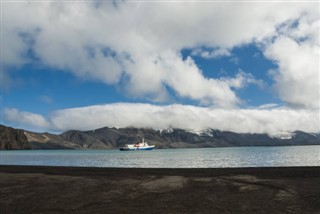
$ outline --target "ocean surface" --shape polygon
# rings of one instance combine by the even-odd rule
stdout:
[[[71,166],[94,167],[115,167],[144,168],[213,168],[236,167],[267,167],[290,166],[320,166],[320,146],[289,146],[267,147],[239,147],[217,148],[183,149],[157,149],[150,151],[129,151],[107,150],[46,150],[0,151],[0,165],[27,165],[50,166]]]

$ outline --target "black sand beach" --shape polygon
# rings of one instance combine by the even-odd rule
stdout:
[[[141,169],[105,168],[52,167],[18,166],[1,166],[0,181],[1,194],[0,199],[0,213],[131,213],[298,213],[320,213],[320,167],[257,168],[195,169]]]

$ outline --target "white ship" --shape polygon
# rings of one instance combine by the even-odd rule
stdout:
[[[148,145],[148,143],[144,141],[144,138],[142,138],[142,142],[140,142],[132,144],[127,144],[123,147],[120,147],[119,150],[121,151],[125,151],[142,150],[151,150],[156,146],[154,145]]]

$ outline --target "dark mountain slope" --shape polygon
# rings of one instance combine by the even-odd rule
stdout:
[[[25,131],[25,135],[27,136],[29,142],[30,142],[32,149],[79,149],[82,147],[79,145],[71,142],[62,137],[62,136],[49,133],[45,132],[46,133],[38,133],[27,131]]]
[[[7,126],[0,125],[0,149],[3,150],[9,150],[18,149],[16,150],[25,149],[31,149],[31,145],[28,140],[23,130],[19,129],[15,129],[10,127],[5,127]]]
[[[199,134],[180,129],[178,129],[159,131],[152,129],[124,128],[119,129],[106,127],[104,128],[84,132],[78,131],[69,131],[60,135],[65,139],[76,144],[80,144],[82,148],[117,148],[126,144],[131,144],[144,137],[149,143],[154,144],[159,148],[189,148],[212,147],[248,146],[261,146],[294,145],[320,145],[320,136],[299,131],[293,133],[291,139],[284,139],[271,137],[267,134],[244,134],[225,131],[221,131],[209,129],[204,133]]]
[[[1,142],[2,149],[12,149],[16,148],[25,149],[99,149],[114,149],[127,144],[131,144],[141,140],[142,136],[150,144],[155,144],[157,148],[189,148],[245,146],[273,146],[296,145],[320,145],[320,134],[312,134],[299,131],[283,136],[270,136],[267,134],[247,134],[209,129],[201,133],[195,133],[180,129],[173,129],[160,131],[158,130],[143,128],[111,128],[106,127],[89,131],[83,131],[71,130],[58,135],[47,133],[37,133],[26,131],[11,129],[10,133],[16,133],[3,138],[6,140]],[[23,147],[21,142],[26,142],[28,146]],[[7,130],[6,127],[2,126],[2,130]],[[26,140],[23,136],[28,138]],[[16,138],[18,138],[19,144]]]

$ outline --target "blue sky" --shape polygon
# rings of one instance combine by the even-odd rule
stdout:
[[[4,1],[2,5],[1,34],[1,103],[1,124],[38,131],[52,131],[59,132],[71,129],[87,130],[107,126],[124,127],[128,126],[147,127],[162,129],[173,127],[197,130],[211,128],[243,132],[265,132],[272,133],[299,130],[318,132],[320,123],[319,104],[319,15],[316,2],[301,3],[225,2],[189,3],[185,2],[169,3],[132,2],[120,1],[116,5],[111,2],[104,2],[97,4],[90,2],[53,2],[33,3]],[[239,121],[237,126],[233,121]]]
[[[21,83],[17,86],[13,86],[4,92],[5,97],[9,98],[5,101],[7,107],[23,109],[25,111],[35,111],[42,114],[48,114],[54,110],[63,108],[67,108],[91,105],[94,104],[120,102],[128,99],[116,86],[104,84],[98,81],[89,81],[78,78],[64,70],[57,70],[29,65],[22,67],[15,71],[11,78],[16,79]]]

